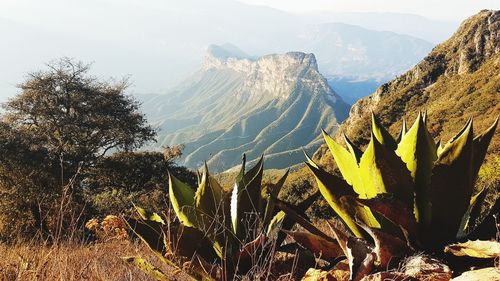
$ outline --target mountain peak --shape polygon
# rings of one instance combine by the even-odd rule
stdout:
[[[470,17],[463,22],[453,36],[442,44],[435,48],[434,54],[439,54],[445,58],[447,62],[447,73],[469,73],[475,71],[487,59],[499,53],[500,53],[500,11],[488,10],[483,10],[477,14]]]
[[[272,54],[259,57],[253,57],[247,54],[232,44],[225,44],[223,45],[211,45],[208,47],[202,62],[202,70],[226,68],[241,72],[251,72],[259,69],[266,68],[284,70],[292,68],[301,68],[299,69],[310,68],[318,72],[318,65],[315,57],[313,53],[294,52],[290,52],[283,54]]]

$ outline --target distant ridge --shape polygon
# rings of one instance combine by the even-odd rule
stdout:
[[[312,153],[319,147],[321,127],[336,131],[337,123],[347,117],[348,106],[330,87],[323,76],[319,73],[315,56],[311,54],[292,52],[252,58],[237,49],[211,45],[207,50],[201,69],[168,94],[155,97],[143,103],[143,107],[151,122],[160,129],[158,147],[162,145],[186,144],[182,164],[192,168],[198,168],[206,159],[215,171],[222,171],[239,164],[242,154],[246,153],[250,161],[266,154],[266,168],[284,168],[299,163],[303,160],[302,148]]]

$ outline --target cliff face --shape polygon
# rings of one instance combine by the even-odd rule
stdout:
[[[328,91],[328,87],[323,81],[319,71],[314,54],[307,54],[299,52],[291,52],[284,54],[267,55],[254,60],[249,58],[239,57],[226,53],[227,57],[213,52],[214,47],[212,46],[205,56],[202,66],[202,71],[218,71],[231,70],[245,76],[243,85],[232,95],[240,100],[259,99],[287,99],[296,83],[301,83],[313,85],[319,82],[324,91]]]
[[[238,164],[242,153],[246,153],[249,160],[255,159],[263,153],[267,156],[267,168],[283,168],[302,162],[302,147],[311,153],[318,148],[320,143],[319,137],[322,127],[335,130],[339,122],[347,117],[348,106],[333,91],[319,72],[314,55],[297,52],[269,55],[257,58],[251,58],[235,48],[225,48],[218,46],[211,46],[208,50],[200,70],[167,95],[156,97],[144,103],[143,109],[149,116],[150,121],[160,129],[158,146],[164,145],[185,144],[183,163],[190,167],[197,167],[207,159],[217,172],[230,168]]]
[[[362,145],[366,144],[369,139],[370,115],[372,111],[378,115],[382,123],[389,127],[394,135],[399,129],[403,116],[412,123],[418,111],[427,111],[429,118],[428,124],[431,132],[436,138],[446,141],[464,124],[469,117],[474,117],[474,126],[476,130],[481,130],[489,126],[500,113],[500,12],[486,10],[465,20],[455,34],[445,42],[435,47],[427,57],[408,72],[378,88],[372,95],[362,99],[352,106],[349,116],[342,125],[338,132],[344,133],[356,143]],[[332,159],[324,145],[315,154],[316,159],[332,167]],[[489,150],[494,153],[498,152],[500,148],[500,139],[495,137]],[[337,133],[337,139],[342,134]]]

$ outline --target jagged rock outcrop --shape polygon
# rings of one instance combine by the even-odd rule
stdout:
[[[254,59],[234,48],[226,49],[220,46],[211,46],[208,50],[200,70],[168,94],[156,97],[144,103],[143,108],[148,115],[150,121],[160,129],[158,145],[186,144],[182,164],[195,168],[207,160],[216,172],[236,166],[240,161],[242,153],[246,153],[249,160],[258,158],[263,152],[266,156],[266,168],[285,168],[303,161],[302,147],[311,153],[319,147],[321,127],[336,131],[337,124],[347,116],[348,107],[330,87],[319,71],[314,55],[298,52],[262,56]]]
[[[484,10],[464,21],[458,30],[450,39],[435,47],[427,57],[413,68],[397,78],[379,87],[375,93],[358,101],[351,109],[348,119],[346,119],[337,133],[337,139],[344,133],[356,143],[362,145],[366,144],[369,139],[370,115],[372,111],[378,115],[382,123],[390,128],[391,133],[397,133],[401,124],[401,119],[405,116],[412,123],[418,111],[428,111],[430,132],[437,138],[446,141],[463,126],[468,118],[473,117],[475,130],[481,130],[489,126],[500,113],[500,11]],[[316,159],[329,166],[333,166],[332,158],[324,145],[315,154]],[[500,149],[500,138],[494,138],[490,147],[490,155],[497,153]]]

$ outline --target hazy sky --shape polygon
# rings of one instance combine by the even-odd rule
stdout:
[[[371,29],[389,31],[418,37],[433,43],[442,42],[455,30],[459,22],[483,9],[500,9],[500,0],[310,0],[58,0],[0,0],[0,102],[8,96],[14,95],[18,90],[15,85],[25,79],[27,72],[43,69],[46,62],[64,56],[76,58],[85,62],[94,62],[93,72],[100,77],[115,77],[130,76],[135,86],[131,91],[139,93],[161,93],[174,86],[199,67],[205,48],[210,44],[232,43],[253,55],[259,55],[297,50],[293,44],[297,31],[306,25],[339,21]],[[361,14],[341,16],[338,12],[380,12],[409,13],[424,16],[435,20],[404,14]]]
[[[500,0],[400,0],[304,0],[241,0],[241,2],[252,4],[264,5],[276,8],[285,11],[298,13],[324,11],[326,10],[338,12],[386,12],[409,13],[416,14],[439,20],[456,20],[460,21],[469,16],[483,9],[500,9]]]

